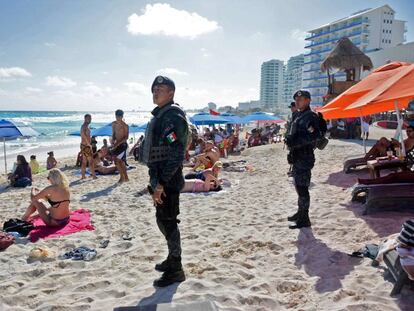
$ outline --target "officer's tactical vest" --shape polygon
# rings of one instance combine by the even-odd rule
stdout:
[[[169,145],[164,145],[156,146],[154,143],[154,131],[157,123],[161,121],[163,115],[167,112],[171,110],[175,110],[179,112],[184,118],[186,120],[184,111],[176,104],[172,104],[165,107],[161,108],[157,115],[153,117],[151,121],[149,122],[145,133],[145,137],[139,152],[138,161],[143,164],[148,164],[167,160],[169,155],[170,149]]]

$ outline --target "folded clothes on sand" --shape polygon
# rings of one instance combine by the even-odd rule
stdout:
[[[72,234],[81,231],[86,230],[90,230],[90,231],[95,229],[91,223],[90,218],[90,214],[88,210],[84,209],[79,209],[71,212],[69,221],[66,225],[54,227],[50,226],[47,226],[39,216],[34,217],[30,220],[36,228],[31,231],[29,235],[32,242],[34,242],[41,238],[45,239],[57,237]]]
[[[89,261],[95,258],[97,254],[97,252],[95,249],[89,248],[85,246],[81,246],[74,249],[70,251],[65,253],[58,258],[62,259],[66,259],[79,260]]]

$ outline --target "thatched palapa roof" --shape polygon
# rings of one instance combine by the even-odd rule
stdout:
[[[343,71],[349,70],[362,67],[364,71],[365,70],[371,70],[373,66],[371,59],[366,55],[347,37],[343,37],[338,41],[336,46],[329,54],[321,64],[321,70],[324,72],[330,69],[337,69]]]

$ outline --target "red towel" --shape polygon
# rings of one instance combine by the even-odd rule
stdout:
[[[95,229],[90,222],[90,214],[88,210],[84,209],[77,209],[79,210],[72,211],[70,215],[70,219],[69,223],[63,226],[54,227],[46,226],[42,219],[38,216],[36,216],[30,220],[36,228],[29,233],[30,239],[33,243],[34,242],[41,238],[45,239],[50,238],[67,235],[81,231],[86,230],[93,230]]]

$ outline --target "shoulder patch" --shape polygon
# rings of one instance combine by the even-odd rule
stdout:
[[[167,138],[168,143],[170,143],[170,144],[176,141],[177,140],[177,136],[175,132],[171,132],[166,138]]]

